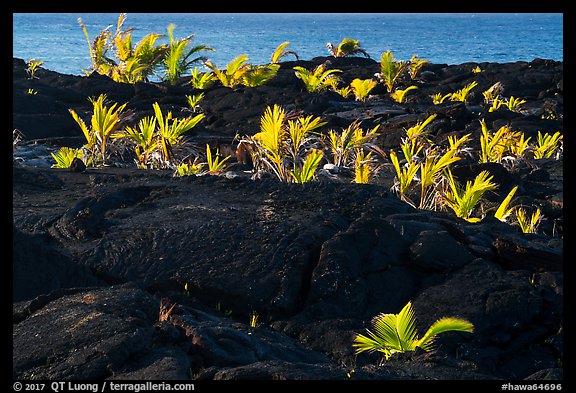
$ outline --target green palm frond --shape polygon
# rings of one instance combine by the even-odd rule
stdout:
[[[173,33],[176,26],[175,24],[170,24],[167,28],[169,40],[169,44],[164,59],[165,72],[164,79],[173,84],[188,70],[191,65],[197,62],[207,60],[207,58],[202,56],[190,59],[191,56],[201,51],[214,51],[214,49],[206,45],[201,45],[191,46],[191,41],[195,35],[193,34],[181,39],[175,39]]]
[[[333,74],[342,72],[341,70],[335,69],[326,69],[328,62],[324,62],[316,67],[312,70],[308,70],[300,66],[292,67],[295,71],[296,76],[303,81],[308,92],[323,91],[330,87],[334,88],[340,78]]]
[[[218,174],[225,170],[227,166],[225,162],[232,156],[228,156],[221,160],[220,156],[219,149],[217,149],[214,157],[213,156],[209,145],[207,143],[206,148],[206,155],[208,170],[208,174]]]
[[[469,95],[471,90],[478,85],[478,82],[474,81],[453,93],[449,97],[451,101],[457,101],[467,103],[468,101]]]
[[[433,350],[433,345],[435,337],[440,334],[445,332],[454,331],[472,333],[474,332],[474,328],[473,324],[466,320],[460,318],[448,317],[440,319],[433,323],[421,339],[417,341],[416,346],[421,348],[426,351],[430,351]]]
[[[371,79],[366,79],[362,80],[356,77],[350,84],[351,89],[354,94],[357,101],[365,102],[368,96],[371,91],[377,84],[377,82]]]
[[[336,57],[344,57],[360,53],[364,55],[365,57],[370,58],[369,54],[365,50],[360,47],[360,42],[357,40],[349,38],[344,38],[339,44],[336,51],[333,55]]]
[[[305,183],[311,181],[314,177],[314,175],[319,164],[323,157],[322,151],[315,149],[311,149],[304,161],[301,169],[296,166],[290,174],[294,180],[295,183]]]
[[[83,154],[81,149],[75,149],[67,147],[62,147],[55,153],[51,153],[51,156],[55,159],[56,163],[52,165],[52,168],[66,168],[64,169],[70,168],[72,163],[75,158],[81,159],[83,158]]]
[[[514,96],[511,96],[507,101],[505,104],[509,110],[515,112],[519,112],[521,108],[520,108],[522,104],[526,103],[526,100],[518,98],[514,98]]]
[[[190,84],[196,89],[204,90],[210,87],[214,83],[215,79],[213,72],[202,72],[196,67],[191,70],[191,77]]]
[[[396,172],[397,184],[396,188],[397,188],[400,199],[409,203],[413,205],[408,199],[406,195],[412,183],[419,168],[420,164],[410,160],[408,165],[401,168],[396,154],[392,149],[390,152],[390,158],[392,162],[394,168]]]
[[[365,184],[369,183],[370,178],[374,173],[372,165],[372,152],[365,154],[364,150],[360,150],[356,155],[354,163],[354,182],[358,184]]]
[[[433,152],[427,155],[426,159],[420,166],[420,179],[421,191],[420,208],[424,209],[426,204],[427,194],[429,187],[434,186],[440,177],[443,170],[456,161],[460,160],[460,157],[455,156],[455,150],[447,150],[442,156]]]
[[[290,141],[289,151],[294,161],[296,161],[302,147],[309,142],[311,138],[310,135],[312,131],[326,124],[326,122],[322,121],[320,117],[315,117],[312,115],[301,117],[295,120],[288,120],[288,133]]]
[[[528,218],[527,213],[523,208],[520,207],[516,209],[515,214],[517,222],[520,228],[523,233],[537,233],[538,226],[542,219],[541,210],[538,207],[532,214],[530,218]]]
[[[267,65],[257,66],[250,68],[249,72],[245,73],[242,79],[243,80],[243,84],[249,87],[253,87],[260,86],[276,76],[277,72],[281,65],[275,64],[269,64]]]
[[[477,222],[481,220],[480,218],[470,217],[474,209],[481,199],[485,192],[495,190],[498,186],[491,182],[493,176],[490,176],[488,171],[483,171],[479,173],[473,181],[468,181],[463,189],[458,185],[449,169],[445,171],[449,187],[445,192],[443,197],[446,204],[455,212],[456,216],[464,219],[470,222]]]
[[[405,101],[405,97],[408,92],[412,90],[418,89],[418,87],[416,86],[410,86],[403,90],[401,89],[396,89],[394,92],[390,93],[391,98],[393,98],[396,102],[400,103],[404,103]]]
[[[417,75],[421,69],[425,64],[429,62],[427,59],[419,59],[417,55],[413,55],[410,61],[409,62],[409,72],[411,79],[415,79]]]
[[[558,131],[552,135],[547,133],[543,134],[538,130],[538,135],[537,144],[534,150],[534,158],[537,159],[550,158],[558,150],[562,143],[563,135]]]
[[[204,64],[213,71],[215,76],[221,83],[225,87],[234,87],[242,83],[244,75],[250,71],[251,67],[246,63],[249,59],[247,54],[241,54],[228,63],[225,69],[221,70],[213,63],[209,60],[205,61]]]
[[[499,206],[494,215],[494,217],[501,221],[505,222],[508,217],[514,212],[515,207],[509,207],[512,199],[514,195],[518,188],[518,186],[514,186]]]
[[[408,63],[401,61],[396,61],[392,53],[389,49],[381,55],[380,68],[380,72],[379,76],[387,88],[388,92],[392,92],[397,81],[401,77],[408,67]]]
[[[285,48],[291,43],[289,42],[283,42],[276,48],[271,57],[271,64],[275,64],[279,63],[282,58],[290,54],[295,56],[297,61],[299,58],[296,52],[292,51],[285,51]]]
[[[180,119],[173,119],[171,111],[167,113],[165,118],[158,103],[154,101],[153,106],[155,115],[159,128],[158,133],[162,150],[163,158],[166,162],[170,162],[174,158],[173,145],[179,145],[183,134],[196,126],[199,122],[205,118],[205,114],[199,114],[193,117],[189,117]]]
[[[428,352],[433,349],[433,340],[438,334],[450,331],[473,332],[475,327],[469,322],[463,319],[451,317],[442,318],[433,323],[422,338],[418,339],[417,335],[415,315],[410,301],[408,302],[398,314],[387,314],[381,313],[374,317],[371,321],[372,330],[367,329],[367,336],[361,334],[357,334],[352,345],[356,348],[355,352],[358,354],[364,352],[382,352],[387,360],[395,353],[401,353],[414,350],[419,347]]]

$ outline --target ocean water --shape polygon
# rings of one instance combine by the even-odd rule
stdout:
[[[460,64],[467,62],[501,62],[530,61],[536,58],[563,61],[563,13],[522,13],[518,14],[460,13],[434,14],[399,13],[390,14],[372,13],[353,14],[337,13],[265,13],[261,14],[247,13],[128,13],[123,28],[134,27],[134,43],[150,32],[165,33],[169,23],[176,23],[175,37],[179,39],[194,33],[193,44],[205,44],[215,48],[216,52],[201,52],[221,68],[238,55],[247,54],[251,64],[269,63],[272,52],[281,42],[290,41],[286,50],[295,51],[301,59],[308,60],[314,57],[328,55],[327,41],[336,45],[344,38],[358,39],[362,47],[378,62],[383,51],[391,50],[397,60],[408,60],[415,54],[434,63]],[[77,20],[82,17],[92,40],[102,29],[112,24],[114,30],[119,14],[103,13],[13,13],[13,56],[27,60],[33,58],[44,61],[43,67],[61,73],[83,75],[82,69],[90,68],[88,45]],[[284,59],[293,60],[293,55]]]

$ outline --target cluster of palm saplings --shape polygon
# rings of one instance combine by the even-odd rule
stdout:
[[[488,172],[482,172],[472,181],[462,185],[455,180],[449,167],[464,156],[474,154],[466,146],[472,134],[449,138],[447,147],[435,145],[428,137],[427,127],[436,117],[432,115],[408,129],[400,147],[401,155],[392,150],[388,154],[375,145],[379,127],[364,131],[359,121],[340,131],[330,130],[327,134],[317,133],[317,129],[326,124],[318,117],[286,113],[281,107],[274,105],[266,109],[261,119],[260,132],[250,136],[238,136],[240,149],[250,154],[255,173],[267,172],[285,182],[305,183],[314,180],[321,163],[327,160],[335,171],[351,170],[355,183],[367,183],[376,178],[382,169],[392,167],[396,174],[394,189],[402,200],[420,209],[451,210],[459,217],[471,222],[479,221],[487,212],[481,201],[484,194],[497,188]],[[153,104],[154,116],[143,117],[135,126],[124,126],[131,114],[125,105],[107,104],[105,95],[90,99],[93,105],[93,115],[88,126],[72,108],[70,113],[81,128],[87,143],[80,149],[63,148],[54,155],[57,167],[68,167],[74,158],[82,159],[87,166],[104,165],[115,152],[132,151],[137,167],[153,169],[173,169],[177,175],[220,174],[227,168],[230,156],[223,157],[207,145],[204,153],[188,146],[184,135],[205,118],[200,106],[204,93],[186,96],[190,117],[174,118],[171,112],[164,114],[157,103]],[[190,58],[200,51],[213,49],[205,45],[190,46],[193,34],[183,39],[173,38],[174,25],[168,25],[169,44],[155,44],[161,34],[150,33],[136,44],[132,44],[132,29],[122,30],[126,15],[121,13],[114,33],[107,27],[91,42],[83,22],[79,20],[89,44],[93,72],[106,75],[119,82],[130,83],[144,81],[160,67],[164,70],[164,80],[174,84],[195,62],[202,61],[210,71],[202,72],[195,66],[191,71],[190,83],[195,90],[205,90],[217,82],[226,87],[261,85],[275,76],[280,60],[290,54],[299,57],[294,51],[285,51],[290,42],[281,43],[273,53],[269,64],[256,66],[247,63],[247,55],[239,55],[222,70],[204,57]],[[298,66],[292,68],[309,93],[321,93],[329,89],[345,97],[354,96],[355,100],[366,101],[373,88],[383,82],[390,97],[400,103],[405,102],[407,93],[418,87],[396,88],[396,84],[406,73],[413,80],[427,61],[414,55],[409,61],[397,61],[389,50],[381,55],[380,70],[375,79],[356,79],[344,87],[338,69],[328,69],[329,63],[321,64],[311,70]],[[562,136],[559,131],[552,135],[539,133],[537,141],[526,138],[523,133],[504,126],[492,133],[481,120],[479,163],[494,162],[509,164],[518,159],[539,159],[552,157],[562,147]],[[497,218],[517,224],[523,232],[535,232],[542,217],[538,208],[530,215],[521,207],[510,207],[510,202],[518,188],[514,186],[495,213]],[[512,111],[519,111],[524,99],[502,97],[503,85],[497,82],[481,94],[489,111],[497,110],[503,105]],[[337,47],[328,44],[331,53],[335,58],[359,54],[369,56],[356,39],[344,38]],[[478,85],[475,81],[454,92],[433,95],[433,104],[440,104],[446,100],[467,102],[470,92]],[[36,61],[29,64],[29,73],[34,74]],[[110,59],[110,51],[117,59]]]
[[[474,180],[461,184],[453,176],[450,166],[466,156],[474,157],[481,163],[496,162],[512,166],[515,160],[551,158],[562,149],[562,136],[559,131],[552,135],[539,133],[537,142],[506,126],[490,132],[484,121],[480,121],[480,151],[476,153],[466,146],[472,135],[449,136],[447,146],[437,145],[430,140],[427,128],[435,119],[435,114],[407,129],[398,153],[392,150],[385,152],[375,144],[380,126],[365,130],[358,121],[343,129],[320,133],[316,130],[326,124],[321,118],[288,113],[277,104],[266,108],[262,116],[259,131],[253,135],[237,136],[239,148],[250,155],[255,174],[268,173],[284,182],[305,183],[314,180],[324,160],[332,171],[350,171],[355,183],[369,183],[383,169],[392,168],[395,173],[395,182],[392,188],[402,200],[419,209],[452,210],[459,218],[475,223],[490,213],[502,221],[517,225],[523,233],[535,233],[542,216],[538,208],[530,216],[524,208],[511,203],[518,188],[514,186],[498,206],[488,206],[483,201],[484,193],[498,189],[488,171],[481,171]],[[54,167],[69,168],[75,158],[90,166],[105,166],[113,157],[130,150],[137,166],[146,169],[172,169],[177,176],[209,174],[220,175],[227,169],[230,156],[222,157],[219,151],[212,152],[208,144],[204,154],[188,145],[184,135],[205,118],[199,105],[204,93],[186,96],[190,117],[174,118],[171,112],[163,113],[157,102],[153,104],[154,116],[143,117],[135,126],[124,126],[131,114],[124,104],[108,103],[105,95],[90,99],[94,112],[87,125],[72,108],[70,113],[83,132],[87,143],[79,149],[64,147],[54,154]],[[174,25],[168,25],[168,45],[157,45],[156,41],[164,35],[151,33],[133,47],[131,29],[121,30],[127,15],[121,14],[114,34],[107,27],[91,42],[83,22],[79,21],[88,41],[93,71],[108,76],[118,82],[127,83],[146,82],[160,67],[164,72],[162,79],[174,85],[189,69],[193,89],[205,90],[218,81],[225,87],[262,85],[275,76],[282,58],[295,52],[285,50],[289,43],[285,41],[275,49],[268,65],[249,65],[247,55],[239,55],[222,70],[205,57],[190,58],[198,52],[214,49],[204,45],[191,46],[192,35],[182,39],[173,38]],[[438,319],[420,339],[416,333],[414,312],[409,302],[398,314],[380,314],[374,317],[367,335],[357,334],[353,344],[357,352],[382,352],[386,360],[395,353],[421,349],[432,350],[434,337],[446,331],[474,332],[470,321],[451,317]],[[418,87],[396,88],[397,81],[406,74],[413,80],[427,60],[414,56],[408,61],[396,61],[391,51],[382,53],[377,79],[355,79],[345,87],[337,75],[342,70],[328,69],[329,63],[324,63],[310,70],[297,66],[293,70],[309,92],[318,93],[328,90],[364,102],[378,82],[384,84],[391,98],[400,103],[405,102],[407,93]],[[482,93],[491,113],[503,105],[512,111],[518,111],[525,100],[501,97],[502,85],[498,82]],[[331,54],[336,57],[362,54],[369,57],[357,40],[346,38],[337,46],[327,44]],[[454,92],[432,96],[433,104],[439,104],[446,100],[466,102],[470,92],[478,83],[473,82]],[[201,61],[211,71],[203,72],[191,65]],[[29,63],[29,72],[33,77],[37,62]],[[109,50],[114,52],[116,61],[108,57]]]

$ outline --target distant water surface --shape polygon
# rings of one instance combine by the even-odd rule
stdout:
[[[202,52],[221,68],[238,55],[247,54],[251,64],[269,63],[271,54],[280,43],[290,41],[288,49],[294,51],[303,59],[329,55],[325,44],[330,41],[336,45],[344,38],[358,39],[362,47],[378,62],[383,51],[391,50],[398,60],[408,60],[414,53],[434,63],[460,64],[466,62],[499,62],[532,61],[535,57],[563,61],[563,14],[540,13],[470,14],[423,14],[403,13],[387,14],[373,13],[351,14],[243,13],[239,14],[219,13],[128,13],[124,28],[134,27],[134,43],[150,32],[165,33],[169,23],[176,23],[175,38],[181,38],[194,33],[193,43],[211,45],[217,52]],[[69,74],[83,75],[82,69],[90,68],[88,45],[76,19],[82,18],[92,39],[105,27],[116,24],[118,14],[99,13],[14,13],[13,18],[13,56],[27,60],[33,58],[44,60],[43,68]]]

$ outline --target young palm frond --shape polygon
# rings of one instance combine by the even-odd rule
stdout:
[[[208,174],[218,174],[225,170],[228,165],[224,163],[232,156],[228,156],[221,160],[220,157],[219,149],[217,149],[214,158],[209,146],[207,143],[206,148],[206,155],[208,170]]]
[[[508,194],[501,203],[493,216],[502,222],[506,222],[507,218],[511,216],[515,209],[514,207],[510,207],[510,203],[514,195],[518,188],[518,186],[514,186]]]
[[[377,84],[377,82],[371,79],[367,79],[363,80],[356,78],[350,84],[351,89],[357,101],[365,102],[370,92]]]
[[[332,56],[337,57],[344,57],[352,55],[361,54],[368,58],[370,58],[369,54],[365,50],[360,47],[360,41],[348,38],[344,38],[340,43],[336,49],[333,44],[329,43],[328,42],[327,46]]]
[[[288,134],[290,142],[287,147],[295,163],[300,153],[301,148],[307,144],[311,139],[310,132],[326,124],[326,122],[321,121],[321,118],[317,117],[313,117],[313,114],[305,117],[301,117],[295,120],[288,120]]]
[[[354,122],[339,134],[332,130],[329,131],[328,136],[328,145],[331,151],[333,158],[333,163],[337,166],[348,166],[350,163],[350,158],[355,149],[361,148],[377,136],[378,125],[364,134],[364,131],[360,127],[360,123]]]
[[[279,63],[282,58],[290,54],[295,56],[297,61],[299,58],[296,52],[292,51],[285,51],[285,48],[291,43],[289,42],[283,42],[276,48],[271,57],[271,64],[275,64]]]
[[[282,181],[287,181],[289,177],[287,175],[283,164],[284,158],[283,150],[286,143],[285,112],[281,107],[275,104],[273,107],[267,107],[261,118],[260,132],[252,136],[257,145],[258,151],[263,153],[261,158],[263,163],[267,165],[270,170]]]
[[[203,163],[198,163],[196,158],[194,162],[190,162],[179,164],[181,165],[176,166],[176,174],[181,177],[195,175],[197,175],[201,170],[204,165]]]
[[[191,40],[196,35],[192,34],[180,40],[175,39],[173,33],[176,26],[175,24],[169,24],[167,28],[169,43],[164,59],[163,63],[165,70],[164,80],[168,81],[172,85],[176,83],[179,78],[188,70],[191,65],[197,62],[207,60],[207,58],[202,56],[190,59],[191,56],[201,51],[214,51],[214,49],[206,45],[198,45],[190,47]]]
[[[432,114],[426,119],[422,122],[418,122],[413,126],[405,130],[406,134],[406,138],[404,138],[401,147],[407,161],[411,161],[413,157],[419,153],[423,148],[425,144],[430,142],[427,137],[430,132],[424,129],[437,117],[437,114]]]
[[[394,188],[396,188],[400,199],[414,206],[414,203],[408,199],[407,194],[419,168],[420,164],[410,160],[408,165],[401,168],[396,153],[392,150],[390,153],[390,158],[392,162],[394,168],[396,172],[396,183]]]
[[[448,150],[441,156],[433,152],[428,154],[424,162],[420,164],[421,197],[419,207],[420,209],[424,209],[426,204],[427,194],[429,187],[434,186],[441,176],[443,170],[456,161],[460,160],[460,157],[455,156],[455,150]]]
[[[38,78],[35,74],[39,67],[43,64],[43,60],[30,59],[26,64],[27,66],[26,71],[28,75],[28,79],[38,79]]]
[[[534,158],[537,159],[550,158],[556,151],[561,145],[563,137],[558,131],[552,135],[547,133],[543,134],[538,130],[538,141],[535,147],[534,152]]]
[[[156,118],[150,117],[144,117],[139,122],[136,128],[127,127],[120,133],[112,134],[111,138],[121,138],[133,142],[135,146],[134,150],[138,161],[138,165],[143,168],[147,168],[150,156],[156,148]]]
[[[83,31],[88,44],[90,57],[92,65],[92,70],[89,72],[85,70],[83,71],[88,75],[92,72],[96,72],[100,73],[101,69],[109,60],[106,55],[111,45],[111,41],[112,33],[109,31],[112,26],[111,25],[102,30],[99,35],[95,37],[93,41],[91,41],[86,27],[82,19],[78,17],[77,21]],[[120,17],[122,17],[121,13]]]
[[[511,96],[507,101],[505,104],[509,110],[515,112],[519,112],[521,108],[520,108],[522,104],[526,103],[526,100],[518,98],[514,98],[514,96]]]
[[[483,196],[485,192],[495,190],[498,186],[491,182],[493,176],[490,176],[488,171],[483,171],[479,173],[473,181],[467,181],[464,189],[458,185],[449,169],[445,171],[449,187],[445,192],[443,198],[448,207],[452,209],[457,216],[464,219],[469,222],[478,222],[482,218],[470,217],[474,209]]]
[[[197,125],[201,120],[205,118],[205,114],[199,114],[194,117],[175,119],[172,118],[172,112],[167,113],[165,118],[158,103],[154,101],[153,107],[159,128],[158,134],[163,160],[168,164],[174,157],[173,147],[178,145],[180,142],[183,134]]]
[[[213,71],[215,76],[221,83],[225,87],[234,87],[242,83],[244,75],[249,72],[251,68],[247,62],[249,58],[246,54],[241,54],[232,60],[231,62],[227,64],[226,69],[222,70],[218,69],[210,60],[205,61],[204,64]]]
[[[352,88],[348,85],[349,86],[344,86],[340,88],[335,88],[334,91],[338,94],[344,98],[348,98],[352,92]]]
[[[505,135],[508,131],[508,127],[501,127],[493,136],[489,132],[484,119],[480,119],[481,129],[481,134],[480,138],[481,146],[479,163],[500,162],[502,157],[504,144],[501,141]]]
[[[444,102],[446,98],[449,98],[452,94],[453,93],[448,93],[444,95],[443,96],[441,92],[437,93],[433,96],[432,95],[433,103],[434,105],[438,105]]]
[[[458,137],[452,135],[448,136],[449,149],[455,151],[456,155],[467,149],[463,147],[470,139],[471,135],[470,133],[462,136],[463,137],[457,138]]]
[[[489,111],[490,113],[498,110],[504,103],[505,102],[498,97],[495,97],[491,102],[491,104],[489,108]]]
[[[292,177],[295,183],[305,183],[311,181],[314,177],[314,175],[319,164],[323,157],[322,151],[316,149],[312,149],[306,157],[302,165],[301,169],[295,166],[293,170],[290,174]]]
[[[395,100],[396,102],[400,103],[404,103],[405,101],[405,97],[408,92],[412,90],[418,89],[418,87],[416,86],[410,86],[404,90],[400,89],[396,89],[394,92],[390,93],[391,98]]]
[[[421,69],[428,61],[427,59],[419,59],[417,55],[415,53],[415,56],[414,54],[409,62],[409,72],[411,79],[415,79],[417,75]]]
[[[109,136],[120,127],[122,121],[121,116],[126,104],[121,105],[117,107],[117,103],[112,104],[110,107],[105,106],[104,102],[106,98],[106,94],[102,94],[96,99],[90,97],[89,100],[93,105],[93,114],[91,118],[90,130],[86,125],[82,119],[78,116],[74,110],[68,109],[71,115],[81,128],[87,141],[87,147],[93,154],[97,148],[98,159],[104,162],[107,158],[107,153],[106,149]]]
[[[358,184],[365,184],[369,183],[370,178],[374,172],[372,165],[373,161],[372,156],[372,152],[365,154],[363,150],[359,150],[356,156],[354,163],[354,182]]]
[[[471,90],[479,84],[475,80],[467,85],[460,89],[450,95],[450,100],[453,101],[457,101],[467,103],[468,101],[469,95]]]
[[[188,96],[190,95],[185,95],[186,100],[187,98],[188,105],[193,112],[195,112],[198,110],[200,101],[205,97],[204,93],[203,92],[196,95]]]
[[[372,331],[367,328],[367,336],[361,334],[357,334],[354,339],[353,345],[356,349],[356,354],[364,352],[382,352],[387,360],[396,353],[403,353],[409,351],[414,351],[418,346],[425,351],[429,351],[433,350],[433,343],[435,338],[438,334],[450,331],[468,332],[472,333],[475,327],[468,321],[460,318],[448,317],[442,318],[433,323],[426,332],[423,337],[419,339],[417,335],[416,320],[411,303],[409,301],[398,314],[379,314],[371,320]]]
[[[514,139],[510,145],[509,150],[512,155],[516,157],[524,157],[525,153],[531,150],[530,144],[529,144],[531,137],[525,138],[524,132],[519,134],[516,134]]]
[[[489,88],[482,93],[484,97],[484,102],[489,105],[492,101],[496,99],[502,94],[503,90],[503,86],[501,82],[496,82]]]
[[[277,72],[281,65],[275,64],[269,64],[267,65],[258,66],[250,68],[249,72],[245,73],[242,79],[244,85],[249,87],[253,87],[260,86],[276,76]]]
[[[328,61],[319,65],[310,71],[300,66],[293,67],[296,76],[303,81],[308,92],[320,92],[330,87],[334,87],[340,79],[333,74],[343,71],[336,69],[325,70],[329,63]]]
[[[539,224],[542,219],[541,212],[539,208],[533,212],[532,216],[528,219],[526,211],[522,208],[517,208],[515,212],[517,222],[520,228],[523,233],[533,233],[531,234],[537,233],[537,228]]]
[[[392,92],[398,79],[401,77],[406,70],[408,66],[407,62],[400,61],[396,61],[391,51],[389,50],[382,54],[380,64],[380,68],[381,72],[377,75],[383,82],[387,88],[388,92]]]
[[[67,147],[62,147],[55,153],[51,153],[51,156],[55,159],[56,163],[52,165],[52,168],[66,168],[64,169],[70,168],[72,163],[75,158],[81,159],[83,158],[83,154],[81,149],[75,149]]]
[[[196,89],[204,90],[210,87],[215,82],[215,77],[213,72],[206,72],[202,73],[196,66],[191,71],[191,77],[190,84]]]

